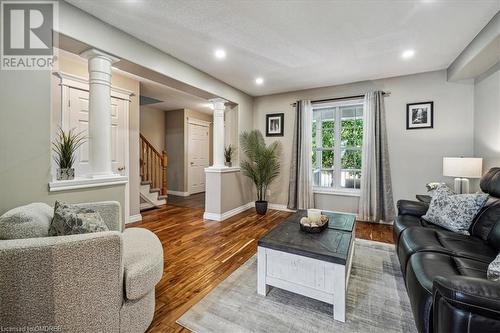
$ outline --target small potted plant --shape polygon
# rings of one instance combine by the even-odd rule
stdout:
[[[281,146],[279,142],[275,141],[268,146],[265,143],[262,133],[258,130],[254,130],[250,132],[245,132],[241,134],[240,139],[242,149],[247,158],[241,164],[241,168],[244,174],[254,182],[257,193],[257,201],[255,202],[256,212],[261,215],[266,214],[268,205],[266,198],[267,190],[269,186],[278,176],[280,172],[280,163],[279,159],[281,150]]]
[[[65,133],[60,127],[55,139],[52,143],[52,149],[55,154],[54,159],[58,166],[56,177],[57,180],[69,180],[74,179],[74,171],[73,166],[75,159],[75,154],[77,150],[85,141],[85,139],[81,133],[75,133],[73,129],[72,129]]]
[[[234,154],[234,148],[232,145],[228,145],[228,146],[224,148],[225,165],[228,167],[231,167],[232,165],[232,158]]]

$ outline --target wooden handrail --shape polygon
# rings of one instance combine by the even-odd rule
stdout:
[[[148,140],[140,133],[140,175],[142,181],[149,181],[151,184],[151,188],[160,189],[160,195],[167,195],[167,176],[166,172],[167,164],[167,156],[166,151],[158,152]]]

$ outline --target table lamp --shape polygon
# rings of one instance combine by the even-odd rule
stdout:
[[[482,158],[451,157],[443,157],[443,176],[455,177],[454,182],[454,191],[458,194],[469,193],[469,178],[481,178],[482,174]]]

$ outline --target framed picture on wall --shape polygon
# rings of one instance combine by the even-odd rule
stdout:
[[[283,136],[284,134],[284,113],[276,113],[274,114],[267,114],[266,117],[266,136]]]
[[[416,129],[433,128],[433,102],[411,103],[407,104],[406,117],[406,129]]]

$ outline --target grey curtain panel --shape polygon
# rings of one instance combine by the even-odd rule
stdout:
[[[310,101],[306,100],[296,102],[294,134],[292,149],[292,157],[290,169],[289,190],[288,202],[287,207],[290,209],[305,209],[314,207],[314,203],[312,179],[312,144],[311,140],[312,134],[312,106]]]
[[[358,218],[363,221],[378,222],[382,221],[387,222],[393,222],[395,215],[395,210],[392,189],[388,146],[386,130],[386,123],[383,91],[375,91],[366,93],[364,103],[364,132],[362,154],[361,194],[360,196]]]

